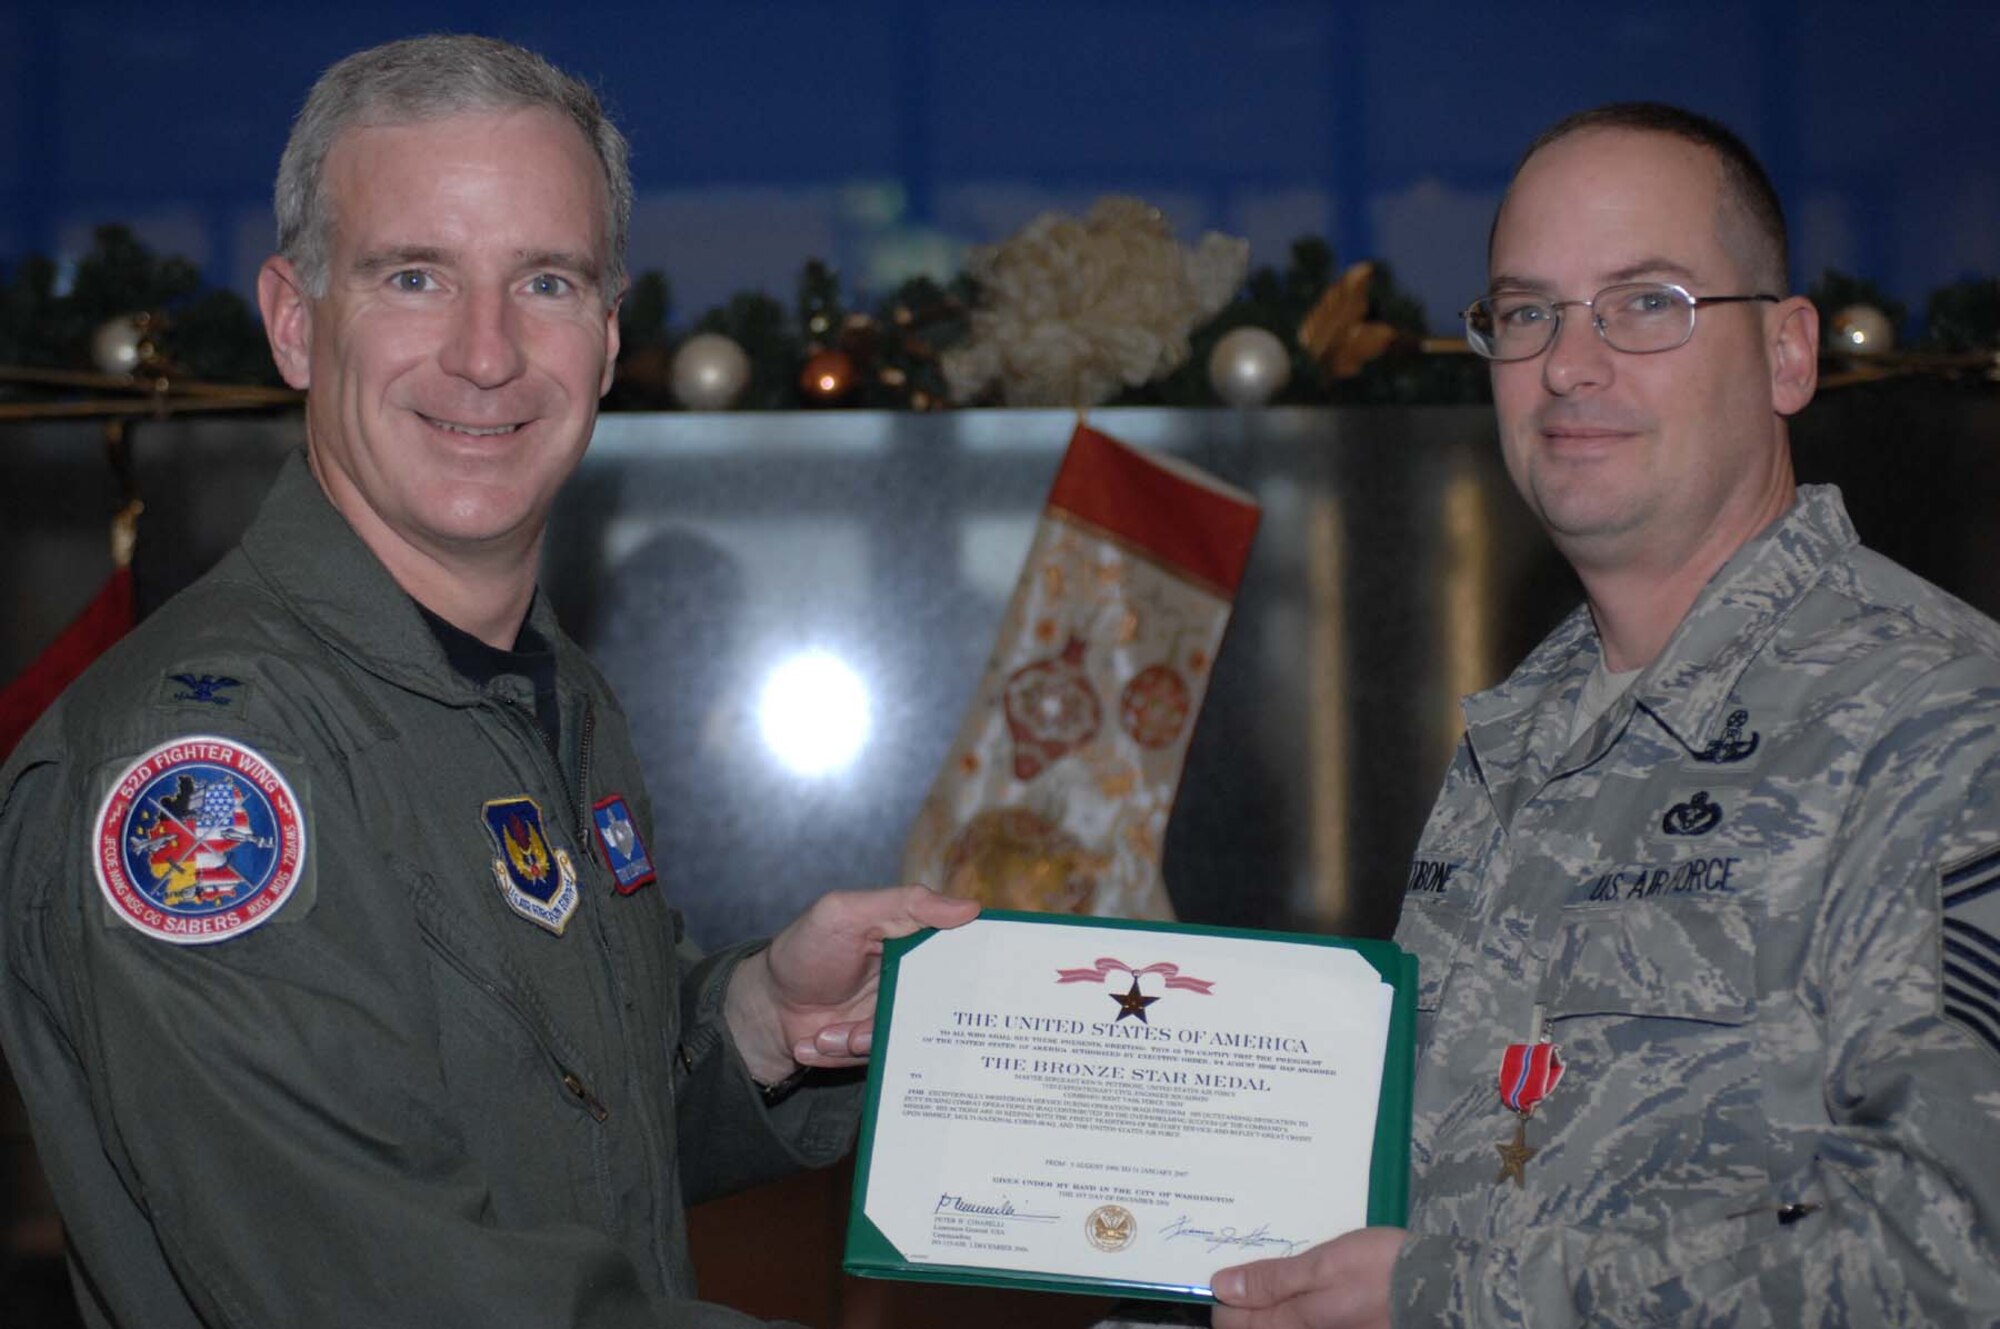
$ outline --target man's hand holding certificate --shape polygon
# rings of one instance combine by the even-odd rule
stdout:
[[[1252,1259],[1292,1254],[1357,1227],[1402,1221],[1406,1190],[1413,963],[1389,944],[989,911],[968,926],[890,943],[846,1260],[851,1272],[881,1276],[1205,1299],[1213,1271]]]

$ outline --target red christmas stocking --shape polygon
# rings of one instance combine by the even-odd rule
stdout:
[[[1097,431],[1079,425],[1058,474],[979,688],[906,844],[903,877],[997,907],[1145,918],[1173,916],[1159,873],[1160,850],[1193,728],[1259,518],[1253,499],[1178,461],[1143,454]]]

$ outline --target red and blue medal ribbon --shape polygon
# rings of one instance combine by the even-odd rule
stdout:
[[[1556,1088],[1564,1073],[1564,1066],[1558,1049],[1552,1042],[1543,1041],[1535,1043],[1514,1043],[1506,1048],[1498,1078],[1500,1097],[1507,1108],[1525,1117],[1531,1115],[1537,1106]]]

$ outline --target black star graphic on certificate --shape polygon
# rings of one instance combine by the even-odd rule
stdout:
[[[1518,1188],[1525,1186],[1525,1164],[1540,1150],[1527,1144],[1525,1134],[1526,1118],[1521,1118],[1517,1124],[1517,1129],[1513,1141],[1495,1146],[1502,1160],[1502,1167],[1495,1179],[1495,1185],[1503,1182],[1511,1177]]]
[[[1107,994],[1120,1005],[1119,1014],[1114,1018],[1114,1023],[1130,1016],[1135,1017],[1142,1023],[1148,1023],[1146,1009],[1159,998],[1142,995],[1136,975],[1127,994]]]

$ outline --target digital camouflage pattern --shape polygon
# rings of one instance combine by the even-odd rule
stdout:
[[[1984,1325],[2000,1323],[2000,1026],[1979,1023],[1979,987],[1944,973],[1941,884],[1979,880],[2000,843],[2000,626],[1860,545],[1834,488],[1803,488],[1793,511],[1739,551],[1703,592],[1663,653],[1573,746],[1566,741],[1577,697],[1600,655],[1591,616],[1580,608],[1501,686],[1465,701],[1468,730],[1421,840],[1396,940],[1420,957],[1421,979],[1411,1234],[1396,1265],[1393,1302],[1402,1325]],[[1519,1120],[1502,1106],[1495,1078],[1506,1044],[1534,1038],[1538,1006],[1568,1073],[1527,1124],[1523,1184],[1495,1184]]]

